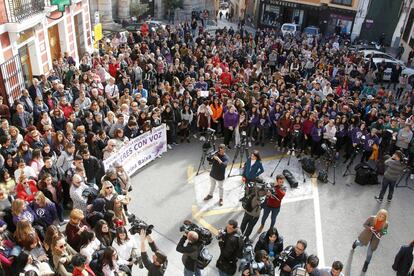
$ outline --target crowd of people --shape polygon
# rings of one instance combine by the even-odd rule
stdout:
[[[224,148],[230,149],[246,138],[248,146],[274,143],[276,151],[310,155],[318,159],[323,153],[322,142],[335,147],[336,155],[343,160],[353,159],[355,152],[362,152],[361,161],[379,160],[397,150],[408,158],[408,164],[412,164],[414,157],[413,122],[412,109],[414,94],[407,78],[398,67],[392,69],[391,81],[394,85],[391,90],[383,85],[385,67],[345,48],[339,36],[324,37],[319,40],[302,36],[282,37],[278,29],[257,30],[254,35],[244,30],[222,29],[213,34],[192,32],[191,23],[119,34],[99,42],[99,49],[92,54],[86,53],[78,63],[68,53],[53,62],[53,69],[47,74],[34,78],[31,84],[10,107],[0,97],[0,167],[0,236],[2,240],[0,254],[3,271],[10,275],[48,275],[56,272],[62,275],[114,275],[131,274],[131,266],[139,261],[139,247],[127,231],[130,181],[121,164],[106,169],[102,163],[130,140],[162,124],[166,124],[168,149],[172,149],[179,144],[204,139],[208,128],[214,129],[217,136],[223,137]],[[155,253],[151,262],[146,253],[141,256],[145,267],[152,267],[152,275],[163,275],[168,258],[156,247],[150,235],[141,234],[141,251],[145,252],[146,239]],[[266,217],[271,213],[273,227],[277,214],[273,205],[266,210]],[[305,250],[307,242],[299,241],[295,248]],[[334,262],[333,269],[342,270],[342,264]],[[65,210],[70,210],[69,221],[65,221]],[[206,199],[211,199],[216,182]],[[238,226],[231,222],[229,231]],[[390,178],[387,187],[396,181]]]

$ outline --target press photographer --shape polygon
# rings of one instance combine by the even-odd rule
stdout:
[[[268,191],[267,194],[264,204],[264,212],[262,217],[261,224],[257,232],[261,233],[264,227],[266,220],[268,217],[271,212],[271,220],[270,227],[268,228],[273,228],[276,222],[276,218],[280,210],[282,200],[286,193],[284,189],[283,190],[283,185],[285,177],[282,175],[277,175],[273,191]]]
[[[249,182],[246,186],[245,192],[245,196],[241,199],[242,203],[242,206],[245,211],[240,228],[243,235],[246,241],[248,241],[254,227],[259,219],[261,211],[261,198],[266,195],[266,184],[264,183],[257,185],[256,182]]]
[[[190,276],[194,275],[198,276],[201,275],[201,269],[197,265],[197,261],[201,246],[201,244],[199,241],[199,235],[194,231],[184,232],[184,233],[177,246],[176,251],[183,254],[182,259],[184,266],[184,276]]]
[[[209,193],[204,199],[205,201],[209,200],[213,198],[213,194],[216,186],[218,183],[219,191],[219,205],[222,206],[223,204],[223,185],[225,178],[225,172],[228,162],[229,158],[225,153],[225,145],[221,143],[218,147],[218,152],[211,157],[212,166],[210,174],[210,180],[211,184]]]
[[[244,251],[243,258],[240,266],[243,276],[248,275],[264,275],[271,276],[275,275],[274,266],[271,259],[265,250],[261,250],[254,253],[251,251]]]
[[[148,276],[159,276],[164,275],[167,267],[168,262],[167,257],[164,253],[159,250],[156,245],[150,234],[147,235],[145,230],[141,229],[140,235],[141,249],[141,257],[143,264],[148,271]],[[152,263],[146,251],[146,239],[153,253],[155,253],[152,258]]]
[[[220,230],[218,237],[220,250],[220,255],[217,261],[216,266],[218,268],[220,276],[231,276],[236,272],[237,268],[237,262],[238,258],[242,257],[242,251],[244,246],[241,234],[239,231],[237,222],[234,220],[229,220],[225,230]]]
[[[399,149],[393,155],[393,156],[385,161],[385,170],[384,177],[382,183],[382,187],[379,195],[374,197],[377,201],[382,202],[384,196],[387,189],[389,187],[388,196],[388,202],[391,202],[393,196],[394,190],[396,183],[403,174],[406,167],[403,163],[404,155]]]
[[[304,240],[299,240],[295,246],[289,246],[282,251],[278,259],[278,263],[280,266],[280,276],[290,276],[293,270],[298,267],[303,267],[306,262],[307,258],[307,254],[305,252],[308,243]]]

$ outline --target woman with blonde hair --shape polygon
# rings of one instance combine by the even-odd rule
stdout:
[[[29,246],[31,242],[29,242],[30,238],[29,237],[30,235],[34,235],[37,237],[36,231],[35,230],[32,226],[31,222],[25,219],[22,219],[16,223],[16,229],[14,233],[14,237],[16,240],[17,244],[23,247],[27,247]]]
[[[387,234],[388,222],[388,212],[384,209],[380,209],[375,216],[371,216],[367,219],[363,225],[364,229],[359,235],[357,240],[355,240],[352,246],[352,251],[358,246],[368,246],[367,255],[362,271],[366,272],[374,251],[376,250],[382,237]]]
[[[15,199],[12,203],[11,209],[13,217],[13,221],[15,225],[21,220],[26,220],[32,223],[34,222],[36,218],[36,214],[34,212],[30,207],[26,205],[25,201],[21,199]]]
[[[9,134],[11,139],[11,143],[15,145],[18,148],[22,141],[23,143],[23,137],[20,133],[19,129],[18,128],[14,126],[10,126],[9,129]]]
[[[43,194],[44,193],[40,191],[36,193],[35,197],[35,201],[33,201],[30,205],[36,214],[38,218],[38,222],[39,222],[43,225],[52,225],[58,218],[57,210],[55,204]]]

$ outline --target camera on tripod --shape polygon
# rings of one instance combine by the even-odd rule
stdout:
[[[248,242],[246,242],[243,249],[242,256],[241,261],[240,259],[239,271],[243,271],[247,269],[251,270],[250,271],[250,275],[255,275],[254,272],[262,270],[265,266],[266,265],[262,262],[256,262],[255,259],[255,254],[254,252],[252,243]]]
[[[130,222],[131,226],[131,227],[129,230],[129,231],[132,235],[139,234],[141,234],[140,233],[142,229],[145,230],[146,235],[147,235],[151,234],[154,227],[154,226],[150,224],[151,225],[148,224],[144,221],[137,218],[136,217],[134,214],[130,214],[128,217],[128,221]]]
[[[212,241],[213,240],[212,233],[207,229],[203,227],[201,227],[189,220],[186,220],[182,223],[184,224],[180,226],[179,231],[182,232],[189,233],[187,232],[193,231],[197,233],[199,237],[199,241],[204,245],[209,245]]]

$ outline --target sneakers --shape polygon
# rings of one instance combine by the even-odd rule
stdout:
[[[258,227],[257,233],[261,233],[263,231],[264,225],[260,225],[259,229]]]
[[[414,180],[414,174],[410,174],[410,179],[413,180]]]
[[[390,203],[391,203],[392,199],[388,199],[387,202]]]
[[[205,201],[209,200],[213,198],[214,197],[208,194],[204,199],[204,201]]]
[[[220,199],[219,202],[219,206],[223,206],[223,199]]]
[[[291,151],[292,150],[288,150],[287,153],[287,155],[290,155]]]
[[[378,196],[373,197],[380,203],[382,203],[383,198],[381,198]]]
[[[295,151],[293,149],[291,153],[292,153],[292,156],[295,156]]]
[[[352,250],[354,250],[357,246],[357,240],[355,240],[352,245]]]
[[[167,144],[167,148],[170,150],[172,150],[172,146],[169,144]]]
[[[252,145],[250,141],[248,143],[248,147],[251,147]]]

